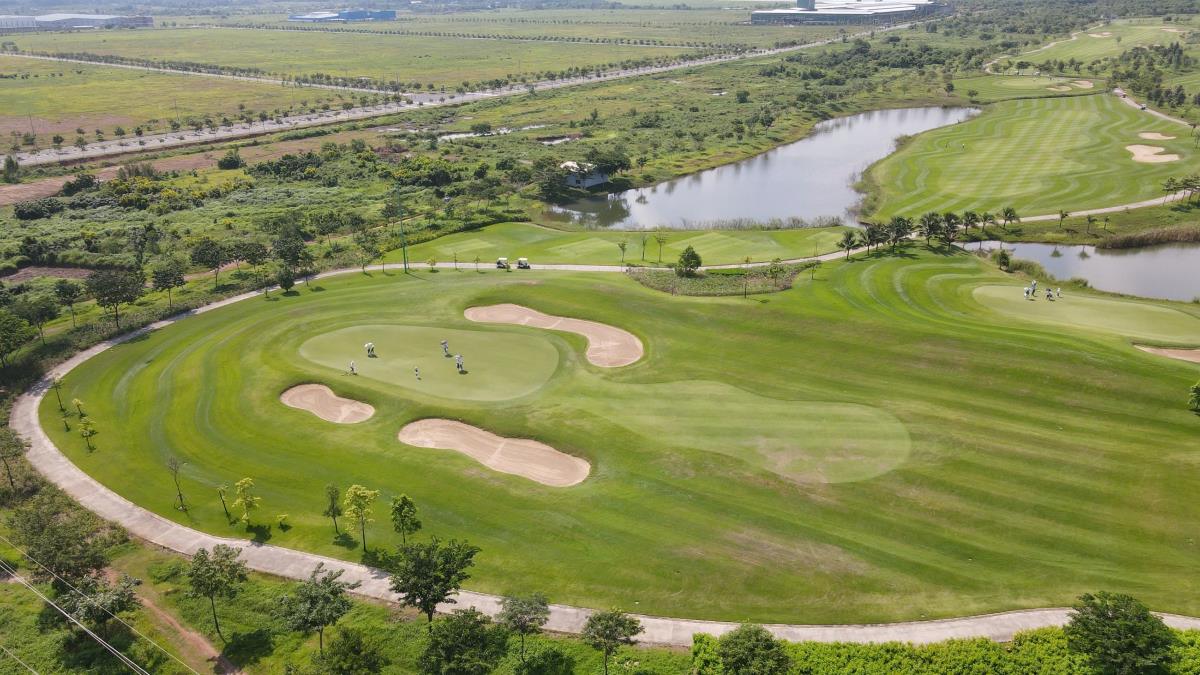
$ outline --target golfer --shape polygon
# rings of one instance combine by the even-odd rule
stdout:
[[[448,341],[443,339],[440,343],[445,357],[450,357],[450,354],[448,346]]]
[[[352,360],[349,365],[349,374],[353,375],[357,375],[356,367],[356,363]]]
[[[419,367],[414,367],[414,373],[417,380],[420,380],[421,378],[420,374]]]
[[[455,361],[457,369],[460,374],[464,372],[464,360],[462,355],[455,355]]]

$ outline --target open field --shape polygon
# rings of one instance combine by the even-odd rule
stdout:
[[[1130,107],[1112,95],[1094,96],[1001,102],[969,121],[920,135],[894,154],[873,166],[867,173],[871,184],[879,189],[878,216],[900,214],[912,217],[930,211],[997,211],[1012,205],[1020,214],[1031,215],[1112,206],[1161,196],[1160,186],[1166,177],[1186,174],[1195,152],[1184,128]],[[1147,145],[1163,148],[1166,153],[1179,155],[1179,161],[1152,163],[1137,162],[1127,146]],[[1176,137],[1172,141],[1146,141],[1138,136],[1149,131]]]
[[[505,9],[429,15],[398,14],[398,20],[390,22],[347,24],[344,29],[375,32],[392,31],[459,33],[529,39],[593,39],[647,40],[670,44],[708,43],[717,44],[737,44],[768,47],[779,41],[805,40],[813,41],[837,36],[837,26],[746,26],[752,7],[714,10],[590,9]],[[193,23],[237,25],[266,25],[293,29],[306,27],[287,21],[283,13],[266,15],[235,15],[222,19],[207,17],[172,18],[179,26]]]
[[[553,229],[525,223],[505,223],[490,226],[482,230],[445,236],[413,247],[409,250],[410,261],[423,262],[432,258],[443,263],[457,259],[462,266],[469,267],[477,255],[485,266],[493,264],[498,257],[509,257],[514,264],[517,257],[528,257],[534,263],[618,265],[623,257],[617,243],[626,241],[625,262],[633,264],[658,264],[659,247],[653,233],[645,233],[645,251],[643,256],[643,232],[597,231],[573,232]],[[705,264],[729,264],[741,262],[748,256],[755,261],[798,258],[833,251],[844,227],[782,230],[710,231],[670,231],[662,248],[661,260],[665,265],[674,263],[683,249],[691,245],[701,256]],[[387,259],[394,262],[400,259],[400,251],[393,251]]]
[[[630,59],[650,58],[683,53],[686,49],[638,46],[501,41],[427,37],[241,29],[189,29],[183,28],[93,33],[42,33],[17,36],[14,42],[23,50],[58,53],[82,52],[146,59],[203,63],[240,68],[257,68],[273,74],[296,76],[323,73],[333,76],[361,77],[428,84],[453,89],[465,81],[489,80],[514,75],[530,75],[576,67],[600,66]],[[212,44],[221,44],[221,50],[211,49]]]
[[[76,127],[83,128],[91,141],[93,128],[101,128],[109,135],[115,126],[124,126],[133,138],[133,128],[140,125],[149,130],[164,130],[171,119],[236,117],[239,103],[252,110],[270,110],[290,107],[302,99],[318,105],[323,101],[337,101],[336,92],[242,81],[69,63],[60,63],[0,55],[0,74],[17,76],[0,78],[0,133],[7,137],[10,131],[27,132],[32,124],[42,146],[49,146],[49,136],[57,133],[65,136],[67,146],[74,140]]]
[[[1094,88],[1103,84],[1094,82],[1091,88],[1083,84],[1086,80],[1076,78],[1058,77],[1003,75],[983,75],[954,79],[957,94],[966,97],[971,90],[979,93],[974,99],[984,103],[1019,98],[1035,98],[1055,96],[1071,96],[1097,93]]]
[[[1158,610],[1196,613],[1194,593],[1180,592],[1195,560],[1186,539],[1200,522],[1200,506],[1177,496],[1196,491],[1195,453],[1188,450],[1197,420],[1181,404],[1196,367],[1134,350],[1122,325],[1047,324],[976,300],[975,287],[1004,286],[1018,295],[1023,281],[1011,279],[968,254],[942,255],[912,245],[902,254],[827,265],[814,282],[801,278],[794,290],[746,301],[671,297],[641,288],[619,275],[442,271],[409,275],[358,274],[319,281],[321,290],[250,300],[188,320],[100,355],[66,377],[63,397],[80,399],[100,432],[90,453],[75,432],[65,433],[52,395],[42,409],[44,428],[79,466],[132,500],[165,516],[220,535],[269,539],[272,543],[357,559],[357,540],[334,538],[328,519],[320,517],[323,485],[357,483],[382,490],[385,498],[404,492],[418,501],[426,533],[467,538],[484,550],[470,588],[498,592],[545,590],[557,602],[624,607],[653,614],[791,622],[877,621],[1057,605],[1093,588],[1133,591]],[[429,365],[429,376],[470,379],[494,369],[538,369],[548,348],[558,355],[552,374],[534,387],[481,385],[490,401],[455,384],[426,391],[399,363],[395,376],[343,376],[342,360],[363,362],[361,334],[341,346],[333,332],[376,324],[430,336],[405,347],[441,356],[433,335],[476,331],[467,377]],[[396,441],[396,433],[406,422],[429,417],[457,419],[509,438],[530,438],[591,463],[591,476],[573,488],[547,488],[517,476],[499,474],[449,450],[417,449]],[[480,305],[513,301],[548,313],[590,319],[635,332],[647,348],[635,365],[609,371],[586,365],[580,337],[527,327],[471,324],[462,311]],[[339,396],[367,402],[378,412],[355,425],[332,424],[278,402],[279,393],[299,382],[327,383]],[[254,529],[228,523],[214,489],[245,476],[255,477],[264,506],[253,518]],[[184,458],[183,489],[193,506],[186,516],[172,509],[172,482],[161,465],[169,455]],[[367,530],[370,547],[390,544],[384,502]],[[1200,335],[1200,307],[1171,305],[1186,332],[1189,320]],[[330,362],[304,351],[317,339]],[[266,525],[289,513],[290,529]]]

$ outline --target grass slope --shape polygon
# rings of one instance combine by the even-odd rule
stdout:
[[[1033,215],[1117,205],[1157,197],[1164,178],[1183,174],[1195,156],[1184,127],[1155,118],[1106,94],[1083,97],[1009,101],[996,104],[972,120],[922,134],[896,153],[874,165],[868,173],[871,184],[881,187],[877,216],[900,214],[914,217],[928,211],[997,211],[1013,205],[1021,215]],[[1152,164],[1134,162],[1126,145],[1155,145],[1181,157],[1180,161]],[[1137,135],[1142,132],[1157,132],[1177,138],[1171,141],[1145,141]]]
[[[409,252],[410,261],[425,261],[432,258],[440,262],[453,261],[456,255],[460,265],[471,267],[477,255],[485,266],[493,264],[498,257],[509,257],[512,263],[518,257],[528,257],[533,263],[619,265],[622,259],[619,242],[626,241],[625,262],[635,264],[656,264],[660,261],[659,248],[653,233],[646,233],[643,252],[643,232],[599,231],[565,231],[524,223],[502,223],[475,231],[449,235],[412,247]],[[845,227],[780,230],[705,231],[669,231],[661,253],[662,263],[673,263],[686,246],[692,246],[701,256],[705,264],[729,264],[742,262],[747,256],[756,261],[800,258],[833,251]],[[388,261],[398,261],[401,256],[400,250],[388,254]]]
[[[1139,47],[1182,41],[1182,35],[1163,29],[1168,28],[1187,31],[1192,28],[1186,24],[1164,23],[1160,18],[1115,21],[1079,34],[1074,40],[1063,40],[1048,48],[1024,54],[1014,60],[1024,60],[1034,63],[1041,63],[1052,60],[1070,61],[1074,59],[1086,65],[1094,60],[1118,56],[1124,51]]]
[[[64,399],[81,398],[100,432],[90,453],[74,430],[65,433],[52,395],[43,405],[43,424],[72,460],[132,501],[194,527],[358,560],[358,541],[337,539],[322,512],[323,485],[360,483],[383,491],[367,541],[372,547],[396,543],[387,526],[386,499],[403,491],[418,501],[427,534],[467,538],[484,549],[470,588],[496,592],[543,589],[556,601],[694,617],[806,622],[882,621],[1063,604],[1095,587],[1132,591],[1160,610],[1196,613],[1200,607],[1187,586],[1195,555],[1186,541],[1200,524],[1200,504],[1179,497],[1196,491],[1195,417],[1181,403],[1196,367],[1143,354],[1111,332],[1022,321],[974,300],[974,287],[1008,282],[973,256],[925,254],[914,246],[902,255],[831,264],[790,291],[755,299],[669,297],[616,275],[461,273],[353,276],[322,280],[323,290],[245,302],[191,319],[100,355],[65,378]],[[560,366],[535,397],[499,402],[435,399],[372,378],[338,379],[338,393],[370,402],[378,414],[360,425],[334,425],[278,404],[277,393],[292,384],[329,375],[295,355],[302,343],[337,326],[357,323],[435,326],[549,340],[559,352]],[[591,461],[593,474],[576,488],[555,489],[492,472],[456,454],[401,446],[394,435],[405,422],[425,416],[455,417],[507,436],[534,438]],[[500,300],[609,323],[634,331],[648,347],[645,361],[606,372],[585,364],[579,337],[518,327],[470,325],[460,314],[466,306]],[[253,531],[225,520],[215,488],[254,476],[264,501]],[[186,459],[182,486],[193,507],[186,515],[172,509],[173,485],[162,464],[169,455]],[[290,530],[267,526],[281,513],[290,514]],[[1195,318],[1200,308],[1177,307]]]

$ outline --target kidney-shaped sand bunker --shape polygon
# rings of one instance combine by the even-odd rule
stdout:
[[[366,403],[337,396],[329,387],[319,384],[301,384],[288,389],[280,395],[280,401],[287,406],[307,411],[329,422],[345,424],[350,424],[364,421],[372,417],[375,412],[373,406]]]
[[[590,473],[590,465],[586,460],[566,454],[540,442],[527,439],[506,438],[464,423],[445,419],[424,419],[406,425],[400,431],[398,437],[401,442],[418,447],[458,451],[494,470],[523,477],[552,487],[568,487],[581,483]]]
[[[494,305],[468,308],[464,314],[468,320],[487,323],[500,323],[522,325],[545,329],[578,333],[588,340],[586,356],[590,363],[603,367],[619,367],[634,363],[644,355],[644,348],[639,338],[628,331],[598,322],[550,315],[517,304],[506,303]]]

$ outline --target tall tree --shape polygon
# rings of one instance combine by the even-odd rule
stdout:
[[[214,288],[218,288],[220,268],[229,261],[229,255],[225,247],[210,238],[206,237],[198,241],[191,251],[191,262],[213,272],[214,278]]]
[[[40,294],[35,295],[27,294],[12,303],[9,309],[36,329],[41,342],[45,346],[44,325],[59,315],[59,310],[56,301],[48,295]]]
[[[225,642],[219,623],[215,602],[217,598],[231,599],[235,597],[248,577],[246,564],[239,559],[241,551],[223,544],[218,544],[213,549],[211,554],[204,548],[199,549],[192,558],[187,573],[190,587],[189,596],[209,598],[212,617],[217,634]]]
[[[911,235],[912,229],[912,223],[911,219],[901,216],[894,216],[888,224],[888,241],[891,245],[892,251],[894,253],[898,244],[905,240]]]
[[[136,609],[142,604],[133,589],[141,582],[123,573],[115,583],[108,583],[100,575],[92,575],[84,578],[73,584],[73,588],[62,593],[56,598],[56,602],[70,615],[107,639],[109,626],[118,614]]]
[[[858,242],[858,238],[855,232],[851,230],[847,230],[843,232],[841,237],[837,243],[837,247],[845,252],[847,260],[851,252]]]
[[[1017,212],[1013,207],[1009,206],[1004,208],[1002,211],[1002,218],[1004,227],[1007,231],[1009,225],[1015,222],[1020,224],[1020,218]]]
[[[643,628],[638,620],[619,611],[595,612],[587,618],[581,638],[585,643],[603,653],[604,674],[608,675],[610,658],[621,645],[631,645],[635,643],[634,637],[643,632]]]
[[[1073,608],[1070,620],[1064,631],[1069,649],[1085,656],[1096,672],[1114,675],[1132,675],[1161,672],[1176,659],[1172,649],[1177,641],[1175,634],[1143,604],[1128,595],[1099,592],[1081,596]]]
[[[344,512],[346,516],[357,521],[359,525],[363,552],[367,552],[367,546],[365,532],[365,526],[367,522],[371,522],[373,513],[373,505],[379,494],[379,490],[370,490],[360,485],[351,485],[346,491],[344,498]]]
[[[59,279],[55,282],[54,289],[54,293],[59,304],[68,308],[72,319],[72,326],[77,328],[74,305],[83,298],[84,290],[83,286],[77,282],[69,279]]]
[[[177,509],[183,511],[187,510],[186,502],[182,493],[181,486],[179,480],[179,475],[185,462],[176,457],[170,457],[166,460],[165,464],[172,477],[177,496]]]
[[[1058,228],[1061,229],[1066,218],[1070,217],[1071,215],[1068,211],[1064,210],[1060,210],[1058,214]]]
[[[392,499],[391,510],[391,518],[394,530],[402,536],[402,543],[407,544],[407,536],[414,534],[421,529],[422,524],[418,517],[416,504],[406,493]]]
[[[3,465],[10,489],[15,495],[16,487],[12,464],[26,453],[29,445],[14,431],[8,427],[0,427],[0,464]]]
[[[325,486],[326,507],[322,514],[323,515],[332,519],[333,525],[335,530],[335,534],[340,534],[337,521],[337,518],[343,514],[343,511],[340,504],[340,489],[334,484],[330,483]]]
[[[309,579],[298,586],[293,594],[287,594],[278,601],[278,615],[290,630],[304,633],[317,632],[319,639],[319,651],[324,656],[323,634],[326,628],[334,624],[354,606],[347,593],[361,586],[360,582],[347,583],[339,580],[345,570],[324,571],[324,563],[320,563],[311,573]]]
[[[43,489],[17,507],[8,518],[7,524],[15,540],[23,546],[26,553],[41,564],[30,570],[36,580],[49,582],[61,592],[77,581],[101,570],[107,565],[105,550],[107,546],[103,531],[95,516],[75,505],[61,492]]]
[[[169,309],[173,310],[173,300],[172,293],[173,289],[181,287],[185,284],[185,267],[182,261],[173,257],[168,257],[158,262],[151,271],[152,288],[156,291],[167,293]]]
[[[663,230],[658,230],[653,235],[654,239],[658,246],[658,262],[661,263],[662,261],[663,246],[669,241],[669,236],[667,232]]]
[[[119,310],[121,305],[131,303],[140,298],[144,288],[144,277],[140,271],[132,270],[112,269],[114,270],[97,270],[90,275],[85,282],[89,293],[95,300],[96,304],[112,312],[115,324],[119,329]]]
[[[526,596],[509,596],[502,599],[498,620],[507,630],[520,636],[520,660],[525,663],[526,651],[526,636],[538,634],[549,619],[550,612],[547,597],[540,593],[534,593]]]
[[[682,276],[693,276],[702,264],[701,258],[692,246],[688,245],[681,253],[676,268],[676,273]]]
[[[487,675],[492,672],[506,653],[508,636],[503,626],[493,624],[487,616],[474,609],[455,610],[448,616],[440,618],[431,624],[427,643],[419,661],[421,672],[428,675]]]
[[[452,596],[470,576],[467,571],[474,563],[474,558],[480,549],[467,543],[453,540],[444,543],[434,536],[429,542],[409,544],[399,547],[398,553],[390,579],[390,590],[402,595],[401,604],[413,607],[425,614],[431,624],[438,605],[442,603],[454,603]]]
[[[36,335],[36,330],[30,326],[25,320],[5,309],[0,309],[0,365],[8,366],[8,357]]]
[[[927,247],[929,246],[930,240],[938,235],[942,226],[942,216],[935,212],[927,212],[921,216],[918,222],[918,232],[924,239]]]

